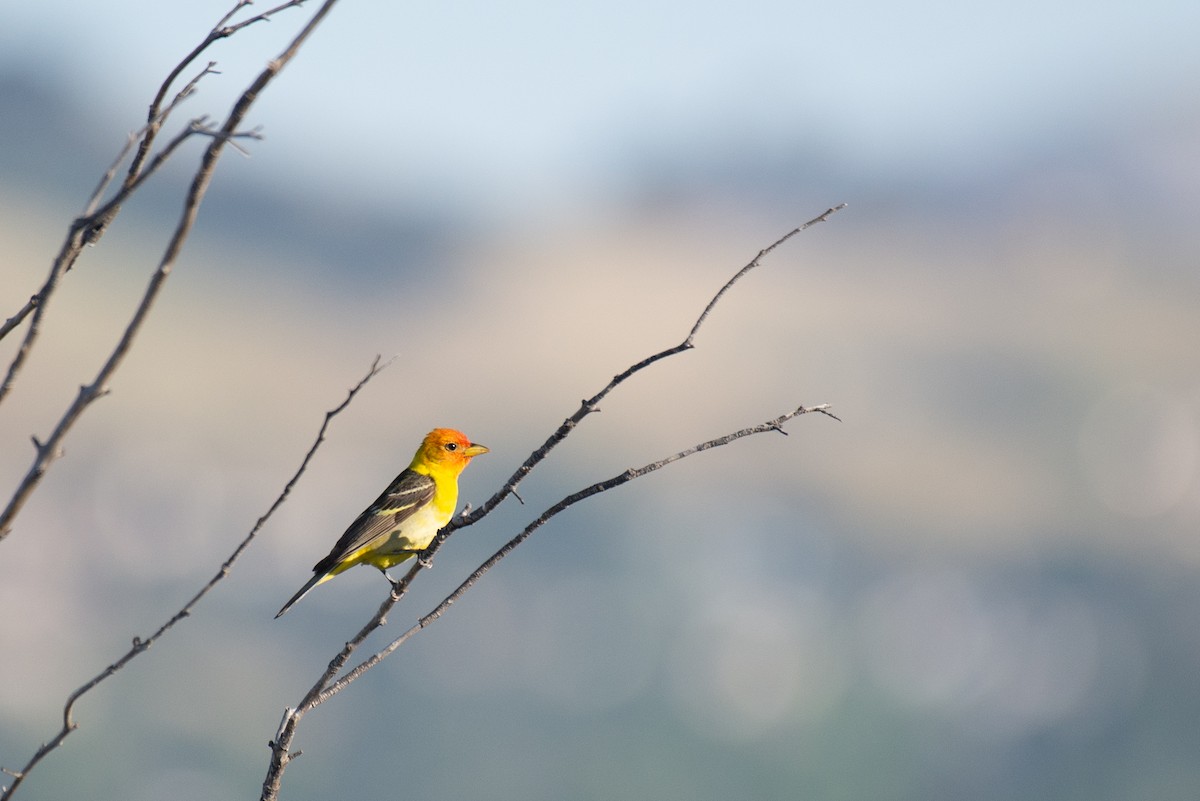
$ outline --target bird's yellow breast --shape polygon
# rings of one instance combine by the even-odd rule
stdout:
[[[388,534],[382,542],[373,543],[348,556],[339,566],[339,572],[359,564],[367,564],[385,570],[412,557],[414,553],[426,549],[439,530],[449,522],[454,512],[456,497],[451,497],[449,505],[445,503],[447,493],[439,492],[432,501],[416,511]],[[456,492],[448,494],[456,496]]]

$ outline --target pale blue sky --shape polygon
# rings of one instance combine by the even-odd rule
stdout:
[[[1122,113],[1144,117],[1195,87],[1200,70],[1200,4],[1178,0],[1133,2],[885,3],[582,1],[560,5],[530,2],[366,3],[348,0],[337,7],[323,28],[251,116],[270,139],[254,151],[264,168],[318,182],[337,174],[341,190],[389,197],[398,188],[487,205],[527,202],[556,205],[609,190],[631,153],[644,148],[703,153],[731,142],[777,152],[822,146],[844,163],[888,172],[1002,165],[1007,152],[1061,131],[1120,123]],[[161,76],[229,6],[228,0],[120,0],[102,5],[51,0],[9,4],[0,32],[0,67],[51,65],[83,95],[112,107],[113,125],[133,125]],[[223,113],[234,93],[296,27],[284,19],[211,51],[225,75],[208,79],[188,113]]]

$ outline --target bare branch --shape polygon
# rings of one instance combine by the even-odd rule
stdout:
[[[426,628],[439,618],[487,572],[549,520],[582,500],[612,489],[700,452],[724,445],[747,436],[774,431],[785,434],[782,424],[797,416],[815,412],[840,420],[829,411],[829,404],[812,407],[800,407],[771,420],[703,442],[664,458],[637,468],[631,468],[614,477],[596,483],[565,497],[551,506],[482,564],[461,584],[432,610],[394,641],[371,657],[358,665],[319,694],[312,706],[318,705],[329,699],[388,656],[419,631]],[[398,600],[393,593],[392,603]]]
[[[68,696],[63,711],[62,727],[56,735],[40,747],[20,771],[1,769],[15,779],[8,788],[0,788],[0,801],[7,801],[32,770],[51,752],[58,748],[79,725],[73,717],[74,707],[78,700],[137,656],[148,649],[178,622],[189,616],[197,603],[231,572],[232,567],[255,538],[266,523],[286,500],[323,442],[332,419],[345,409],[364,386],[391,362],[381,364],[377,355],[368,371],[349,391],[346,398],[336,407],[326,412],[316,437],[297,469],[268,509],[257,521],[216,573],[186,604],[169,618],[148,638],[133,637],[130,649],[122,656]]]
[[[305,714],[320,703],[320,699],[330,683],[365,639],[375,630],[385,625],[387,614],[405,593],[413,575],[412,571],[395,586],[391,594],[380,606],[375,614],[343,647],[328,664],[318,679],[309,689],[296,707],[286,708],[275,736],[268,744],[272,752],[259,801],[275,801],[280,791],[283,774],[288,763],[302,753],[298,750],[293,752],[290,748],[300,721]]]
[[[238,0],[232,9],[224,15],[199,45],[173,68],[161,85],[149,108],[146,125],[130,136],[90,197],[82,217],[75,220],[43,286],[23,307],[0,327],[0,340],[37,309],[45,305],[57,287],[58,278],[72,268],[84,246],[97,242],[119,212],[121,205],[148,177],[160,168],[172,151],[189,135],[197,132],[189,130],[155,158],[149,169],[143,169],[159,132],[175,108],[193,94],[199,81],[207,75],[215,73],[216,62],[211,62],[181,89],[167,106],[163,106],[170,88],[189,65],[213,44],[252,24],[263,21],[288,8],[300,6],[305,0],[291,0],[232,26],[227,24],[238,11],[251,4],[252,0]],[[37,313],[0,387],[0,401],[5,397],[38,335],[41,314]],[[95,210],[115,176],[119,166],[137,142],[137,150],[119,192],[100,211]]]
[[[97,214],[96,208],[113,180],[120,165],[140,139],[139,157],[143,160],[149,151],[149,144],[169,115],[178,105],[193,94],[198,83],[206,75],[215,73],[215,62],[209,62],[175,97],[168,107],[159,111],[142,129],[128,136],[126,142],[101,178],[85,206],[83,216],[73,221],[64,245],[52,266],[50,275],[39,291],[12,317],[0,329],[0,340],[24,320],[33,310],[53,293],[60,275],[71,270],[85,245],[94,244],[118,213],[120,205],[152,174],[164,163],[166,159],[191,131],[176,140],[153,164],[151,169],[142,174],[140,161],[136,176],[132,170],[119,193]],[[0,387],[0,401],[5,396],[38,334],[40,318],[35,317],[26,338],[10,366],[5,382]]]
[[[658,361],[693,348],[695,336],[716,304],[732,286],[746,274],[759,265],[762,259],[798,233],[826,220],[848,205],[843,203],[828,209],[820,215],[790,231],[762,250],[744,266],[714,295],[698,318],[687,336],[680,344],[652,355],[632,365],[616,376],[601,390],[590,398],[582,401],[579,409],[562,423],[539,448],[534,451],[499,490],[476,510],[455,520],[437,536],[427,551],[435,551],[453,530],[473,524],[485,516],[509,495],[532,469],[589,414],[598,410],[599,404],[610,392],[633,375]]]
[[[263,21],[284,10],[301,5],[305,0],[292,0],[234,25],[228,25],[229,21],[242,9],[252,4],[252,0],[237,0],[235,6],[220,19],[200,44],[181,60],[162,83],[148,110],[147,123],[137,152],[126,175],[125,184],[126,188],[138,177],[155,139],[171,108],[162,111],[162,105],[171,87],[181,74],[206,50],[216,42],[229,36],[250,25]],[[195,80],[181,91],[171,105],[175,105],[194,88]],[[205,72],[211,71],[215,63],[211,62]]]
[[[228,133],[218,130],[209,124],[203,119],[192,120],[189,127],[190,132],[212,137],[225,139],[227,144],[244,157],[250,157],[250,152],[237,143],[237,139],[263,140],[261,128],[257,128],[247,131]]]
[[[1,340],[53,294],[60,276],[71,270],[85,245],[93,244],[116,215],[117,207],[147,178],[162,165],[179,144],[194,132],[188,130],[167,148],[139,181],[127,187],[97,215],[95,208],[116,174],[116,170],[132,148],[139,134],[130,134],[125,145],[100,180],[85,208],[84,216],[73,221],[65,241],[52,265],[51,272],[43,285],[20,310],[0,326]],[[36,314],[9,368],[5,380],[0,386],[0,401],[8,393],[40,331],[40,314]]]
[[[165,158],[159,160],[147,175],[141,175],[141,160],[136,160],[137,172],[128,174],[118,195],[107,204],[101,214],[96,214],[96,209],[116,174],[117,170],[136,143],[140,142],[139,157],[143,160],[149,149],[149,142],[155,136],[174,109],[193,94],[200,80],[210,74],[216,74],[216,62],[210,61],[203,70],[190,80],[166,108],[161,110],[138,131],[130,134],[126,143],[97,185],[84,211],[87,231],[82,244],[94,244],[100,237],[107,226],[115,217],[121,203],[155,170],[164,162]]]
[[[4,324],[0,326],[0,339],[2,339],[29,315],[39,303],[41,298],[40,293],[31,296],[20,310],[6,320]]]
[[[43,446],[37,449],[33,464],[0,517],[0,541],[10,532],[13,520],[38,484],[57,453],[62,440],[87,407],[95,400],[107,392],[107,384],[123,361],[149,313],[193,228],[199,209],[225,145],[238,134],[237,129],[260,94],[289,62],[338,0],[326,0],[283,52],[267,66],[241,95],[220,128],[215,131],[206,131],[211,137],[185,199],[183,214],[130,322],[112,353],[91,384],[83,387]],[[77,223],[63,248],[77,248],[82,240],[82,230]],[[59,256],[48,284],[56,283],[62,266],[68,260]],[[45,306],[46,293],[35,313],[35,323]],[[17,358],[23,359],[30,340],[28,335]],[[0,389],[0,400],[14,373],[10,368],[9,378]],[[193,132],[191,128],[175,141]],[[36,327],[31,323],[31,333]]]
[[[817,412],[836,419],[826,404],[813,407],[801,407],[766,422],[704,442],[638,468],[632,468],[607,480],[595,483],[564,498],[546,510],[482,564],[461,584],[432,610],[387,646],[350,670],[340,678],[333,680],[368,635],[385,624],[388,613],[403,596],[420,567],[416,565],[394,586],[392,592],[368,622],[338,653],[295,708],[286,709],[275,737],[268,743],[272,754],[260,801],[274,801],[278,796],[284,771],[288,763],[302,752],[290,750],[299,722],[306,713],[330,699],[378,664],[420,631],[433,624],[487,572],[553,517],[578,502],[621,485],[702,451],[721,446],[750,435],[774,431],[787,434],[782,427],[785,422],[800,415]]]
[[[99,231],[111,221],[125,200],[168,160],[171,155],[187,138],[201,132],[194,129],[195,122],[202,122],[205,118],[201,117],[171,141],[156,157],[150,167],[100,209],[73,221],[45,283],[20,312],[8,321],[0,331],[0,338],[21,322],[30,311],[33,315],[28,330],[10,365],[4,381],[0,386],[0,402],[7,395],[40,333],[41,322],[48,300],[53,294],[62,275],[71,269],[86,243],[95,241]],[[102,180],[89,204],[93,204],[109,180],[118,160]],[[0,540],[6,534],[4,527],[0,524]]]
[[[170,103],[163,107],[171,87],[184,71],[210,46],[255,23],[266,22],[282,11],[304,4],[304,0],[291,0],[233,25],[227,23],[243,8],[252,4],[252,0],[238,0],[197,46],[180,61],[162,82],[146,116],[146,124],[130,136],[96,187],[84,209],[84,215],[75,221],[67,235],[66,245],[55,260],[49,277],[37,294],[0,327],[0,340],[54,293],[60,274],[72,270],[84,245],[94,245],[119,213],[121,204],[166,160],[161,152],[149,171],[142,171],[158,134],[175,108],[193,94],[200,79],[216,72],[216,61],[211,61],[177,93]],[[0,385],[0,402],[4,397],[37,336],[37,323],[41,320],[36,319],[11,365],[4,384]],[[121,190],[99,213],[96,207],[112,182],[121,163],[132,149],[135,142],[138,146],[121,186]],[[76,237],[76,228],[84,228],[83,236]]]
[[[501,502],[507,494],[515,494],[516,485],[588,414],[595,411],[600,401],[628,378],[663,358],[693,347],[692,340],[718,300],[744,275],[759,264],[762,259],[794,235],[826,219],[846,205],[841,204],[789,232],[761,251],[725,284],[709,302],[684,341],[680,345],[644,359],[613,378],[607,386],[590,399],[582,401],[581,407],[559,427],[541,447],[532,453],[500,490],[477,510],[466,509],[441,530],[401,579],[393,584],[392,591],[369,621],[343,646],[297,705],[286,709],[274,738],[269,743],[271,757],[260,797],[261,801],[276,801],[286,766],[301,753],[290,749],[300,722],[306,713],[335,695],[398,648],[416,633],[436,620],[489,570],[548,520],[576,503],[699,452],[723,445],[749,435],[771,431],[785,433],[782,424],[799,415],[817,412],[837,419],[826,405],[798,408],[772,420],[697,445],[673,455],[590,486],[563,499],[547,510],[477,569],[433,610],[385,648],[335,680],[356,650],[371,633],[385,624],[388,613],[400,601],[419,572],[430,565],[431,558],[454,530],[473,524]]]
[[[846,202],[828,209],[820,215],[793,229],[762,250],[724,285],[710,301],[697,320],[681,347],[691,347],[695,336],[716,304],[729,289],[746,274],[759,265],[762,259],[794,236],[815,225],[827,221],[832,215],[846,207]]]

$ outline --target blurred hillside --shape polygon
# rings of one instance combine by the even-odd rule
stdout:
[[[321,421],[378,354],[396,359],[336,422],[315,464],[229,580],[167,639],[82,703],[80,731],[22,788],[29,800],[91,793],[97,799],[246,797],[260,783],[277,719],[384,594],[379,576],[356,570],[321,588],[281,621],[270,618],[346,524],[410,458],[412,446],[431,425],[455,425],[493,449],[463,476],[463,499],[478,503],[584,398],[631,362],[680,340],[714,291],[765,244],[836,202],[851,207],[779,249],[719,305],[690,353],[665,362],[614,394],[522,488],[525,506],[508,503],[476,529],[457,534],[388,629],[393,636],[550,502],[585,484],[804,404],[831,402],[844,423],[802,417],[781,437],[758,437],[692,459],[571,510],[504,562],[440,622],[304,725],[284,797],[306,799],[406,794],[424,798],[1194,799],[1198,788],[1200,529],[1200,246],[1192,219],[1200,197],[1200,106],[1183,90],[1149,95],[1141,108],[1095,104],[979,163],[916,161],[891,169],[832,137],[774,132],[682,143],[633,134],[606,187],[557,208],[491,214],[400,186],[392,203],[329,185],[304,161],[278,170],[273,137],[223,161],[191,244],[110,395],[90,410],[0,551],[0,640],[11,655],[0,672],[0,764],[14,768],[55,728],[63,697],[181,605],[217,568],[293,471]],[[14,486],[31,459],[28,435],[45,432],[111,349],[163,247],[196,151],[189,151],[66,276],[30,365],[0,412],[0,486]],[[37,287],[65,229],[135,120],[120,119],[32,70],[0,79],[0,294],[5,318]]]

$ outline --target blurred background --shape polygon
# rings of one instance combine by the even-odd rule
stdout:
[[[222,159],[192,238],[110,395],[90,408],[0,550],[0,765],[17,769],[58,727],[65,696],[162,623],[209,579],[294,472],[323,418],[378,355],[395,359],[335,422],[313,465],[228,579],[167,637],[79,703],[80,729],[23,784],[19,798],[198,799],[255,797],[278,721],[387,592],[375,571],[351,571],[271,620],[350,521],[406,463],[429,427],[454,425],[493,449],[463,474],[462,500],[480,504],[579,402],[632,362],[681,340],[716,289],[763,246],[837,202],[850,207],[779,249],[719,304],[690,351],[641,374],[610,397],[494,515],[454,537],[371,645],[382,648],[548,504],[587,484],[804,404],[831,403],[844,423],[815,416],[685,461],[569,510],[504,561],[441,620],[301,725],[283,798],[692,799],[1194,799],[1200,791],[1200,357],[1200,48],[1200,5],[1180,0],[1090,4],[671,2],[340,4],[248,117],[266,138]],[[6,5],[0,30],[0,317],[8,318],[39,286],[67,228],[171,68],[228,9],[230,2],[43,2]],[[62,281],[31,359],[0,411],[0,487],[5,500],[30,465],[30,434],[44,436],[113,348],[165,246],[203,142],[191,142]],[[175,118],[217,117],[312,12],[313,5],[246,30],[209,51],[219,67]],[[0,343],[5,368],[25,328]]]

